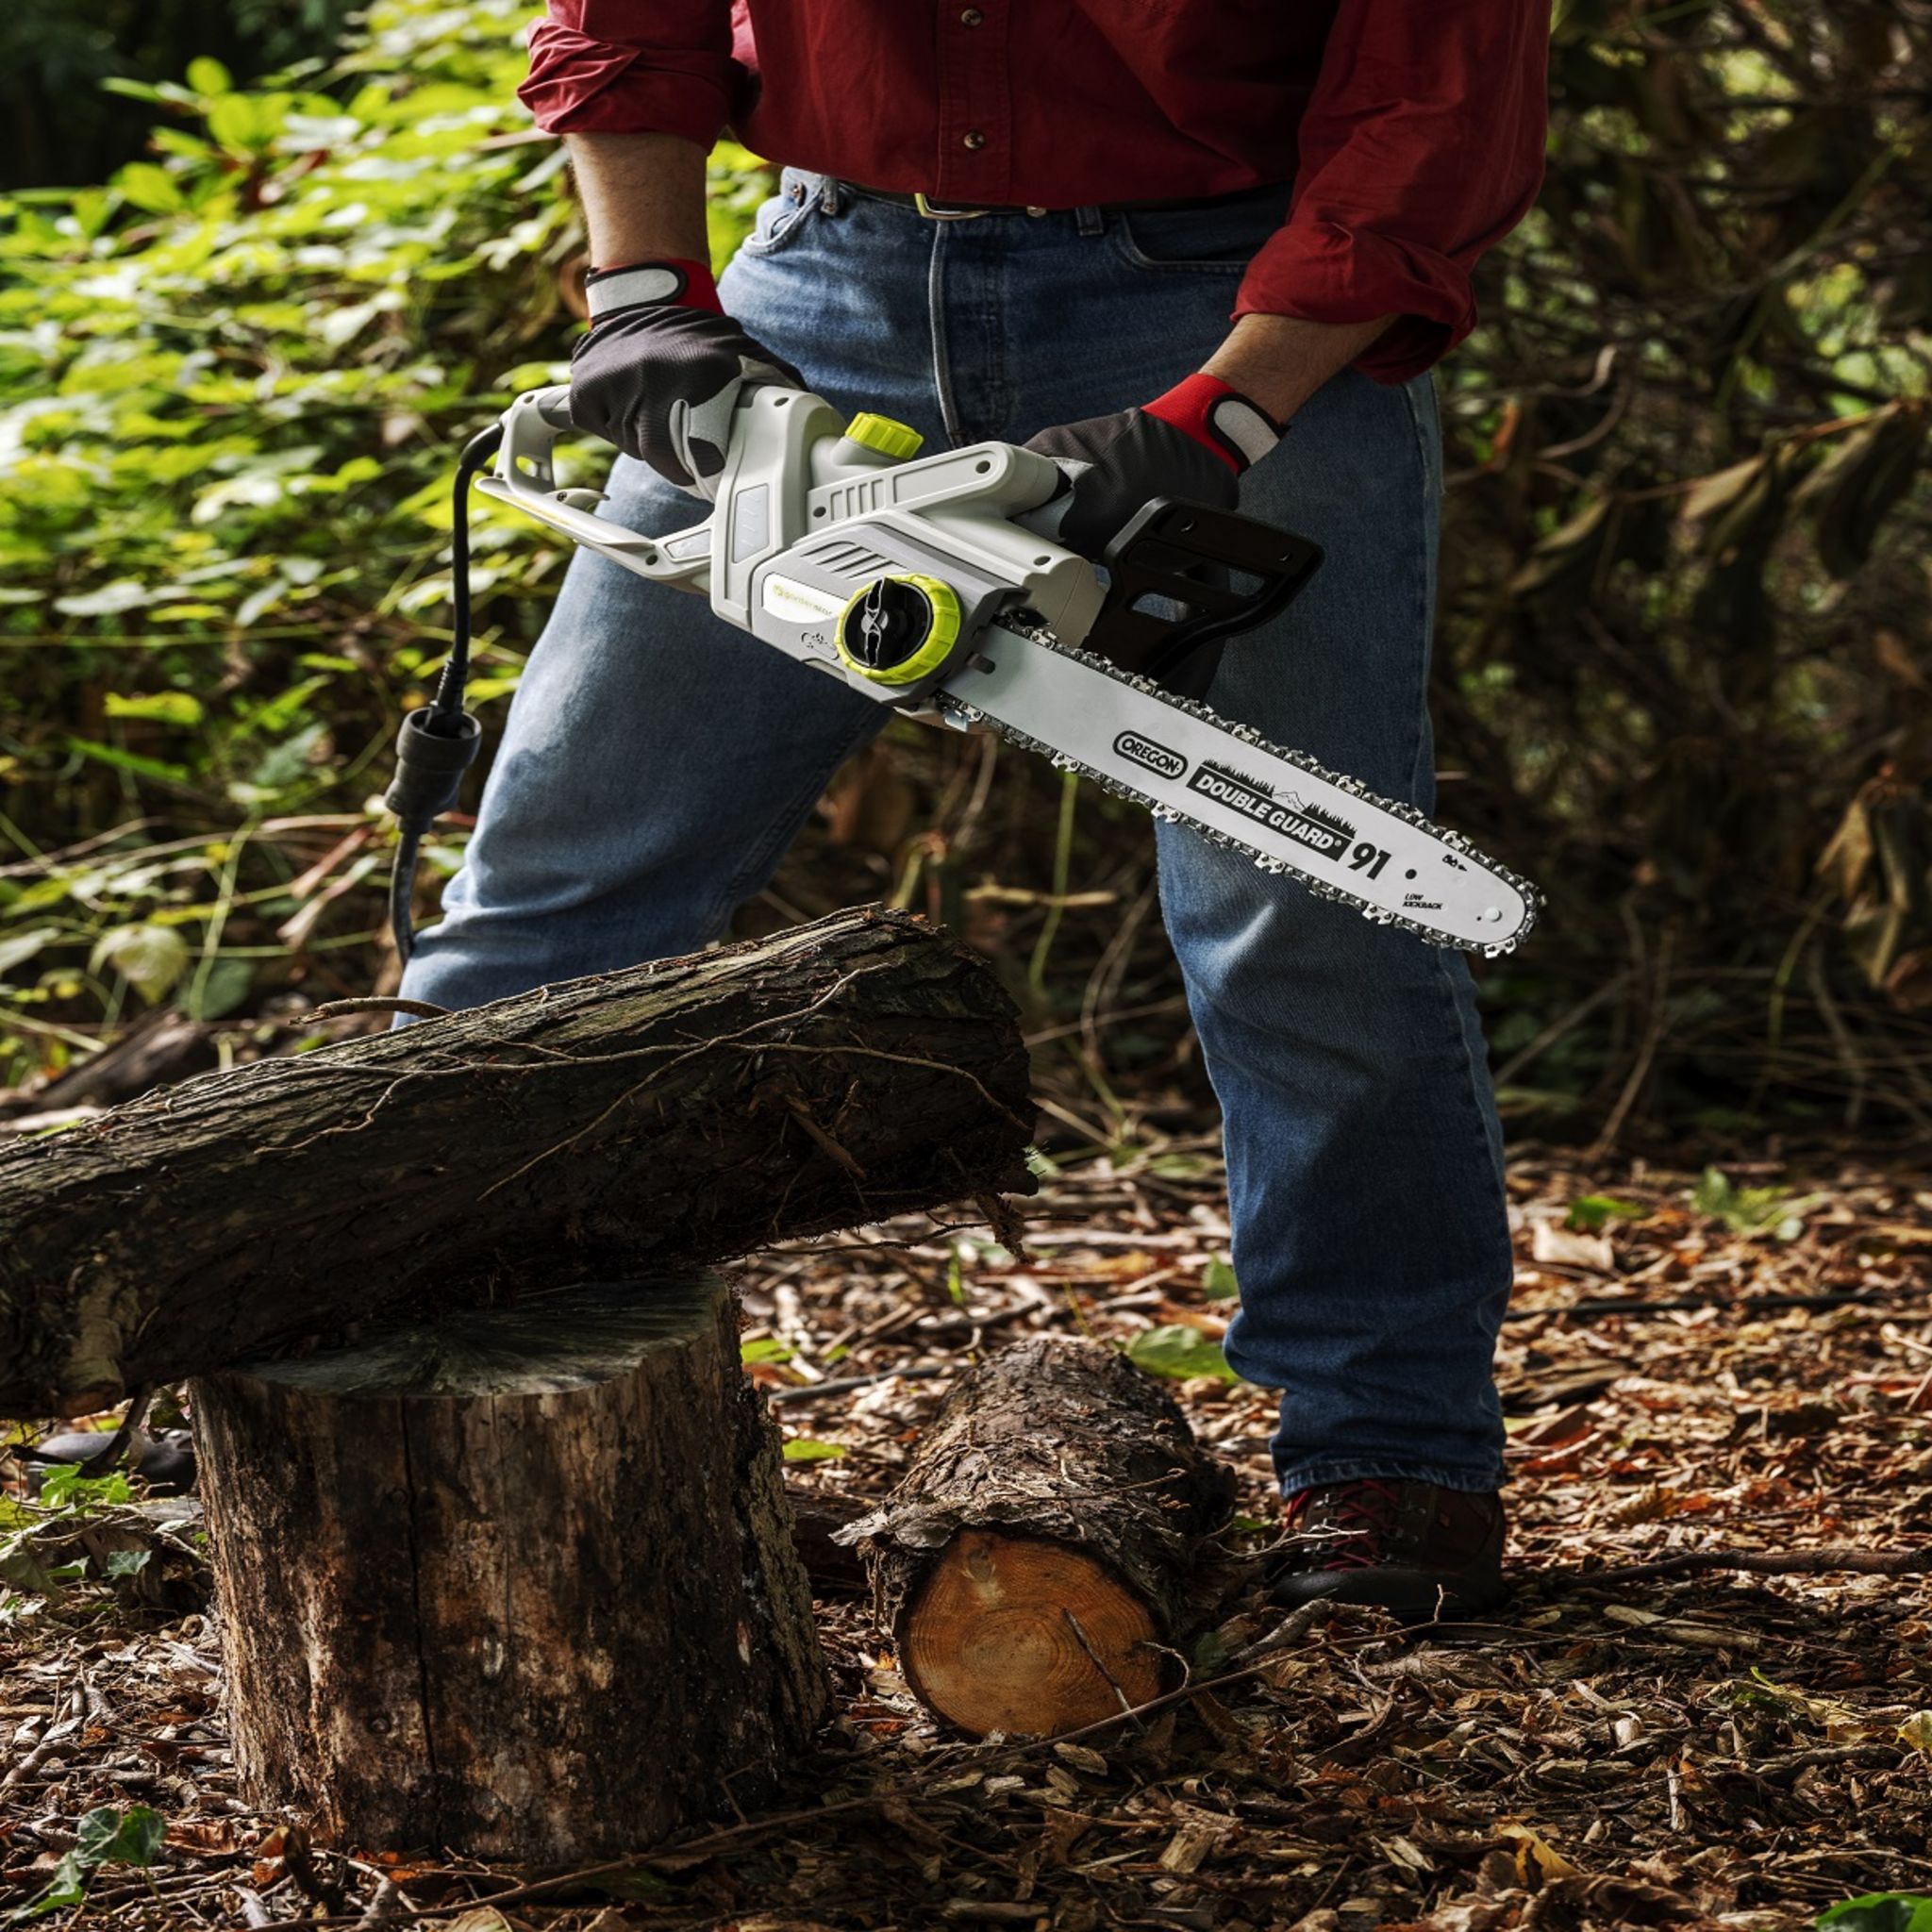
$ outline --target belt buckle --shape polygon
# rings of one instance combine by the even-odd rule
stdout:
[[[950,222],[968,221],[984,217],[991,212],[990,208],[950,209],[936,208],[923,192],[915,192],[912,199],[919,216],[936,222]]]

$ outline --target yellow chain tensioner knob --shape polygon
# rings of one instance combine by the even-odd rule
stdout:
[[[853,418],[844,434],[853,441],[895,460],[906,460],[916,455],[922,446],[924,439],[921,433],[895,420],[873,413],[860,413]]]
[[[958,597],[947,584],[930,576],[909,574],[876,578],[853,594],[841,611],[836,633],[838,654],[844,665],[872,681],[893,687],[912,685],[943,665],[959,635],[961,618]]]

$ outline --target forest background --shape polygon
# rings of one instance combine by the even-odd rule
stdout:
[[[1480,332],[1441,371],[1450,475],[1436,683],[1442,816],[1543,886],[1551,904],[1533,944],[1482,971],[1504,1110],[1519,1136],[1719,1150],[1842,1133],[1890,1141],[1932,1126],[1932,631],[1925,456],[1932,288],[1932,11],[1920,0],[1687,0],[1650,6],[1575,0],[1558,8],[1548,178],[1536,212],[1482,270]],[[81,0],[0,24],[0,1088],[30,1086],[158,1006],[184,1010],[217,1058],[300,1043],[308,1005],[393,981],[380,911],[394,837],[377,805],[400,710],[421,700],[448,643],[448,481],[457,448],[517,390],[560,375],[577,322],[583,240],[558,150],[514,104],[530,0],[186,4],[186,0]],[[746,931],[874,896],[942,915],[992,953],[1029,1011],[1047,1085],[1088,1136],[1130,1137],[1138,1112],[1206,1100],[1158,917],[1143,818],[1024,758],[908,725],[841,779]],[[492,735],[567,559],[543,531],[477,501],[480,672],[475,690]],[[728,256],[772,183],[761,161],[727,144],[711,164],[716,247]],[[429,856],[441,876],[457,864],[466,822],[448,819]]]

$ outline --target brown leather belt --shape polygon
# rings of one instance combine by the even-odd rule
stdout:
[[[937,205],[924,193],[885,190],[838,178],[840,189],[863,197],[911,208],[923,218],[938,222],[972,220],[993,215],[1024,215],[1037,218],[1055,211],[1072,212],[1071,208],[1055,210],[1040,205]],[[1102,214],[1130,214],[1138,212],[1181,212],[1208,209],[1248,198],[1285,196],[1290,184],[1285,182],[1232,192],[1219,195],[1160,200],[1125,201],[1095,205]]]

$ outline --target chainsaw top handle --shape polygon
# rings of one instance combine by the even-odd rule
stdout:
[[[1224,642],[1280,615],[1307,585],[1323,560],[1321,549],[1306,539],[1241,513],[1158,496],[1142,507],[1113,538],[1102,558],[1109,577],[1108,590],[1085,648],[1184,697],[1204,697]]]

